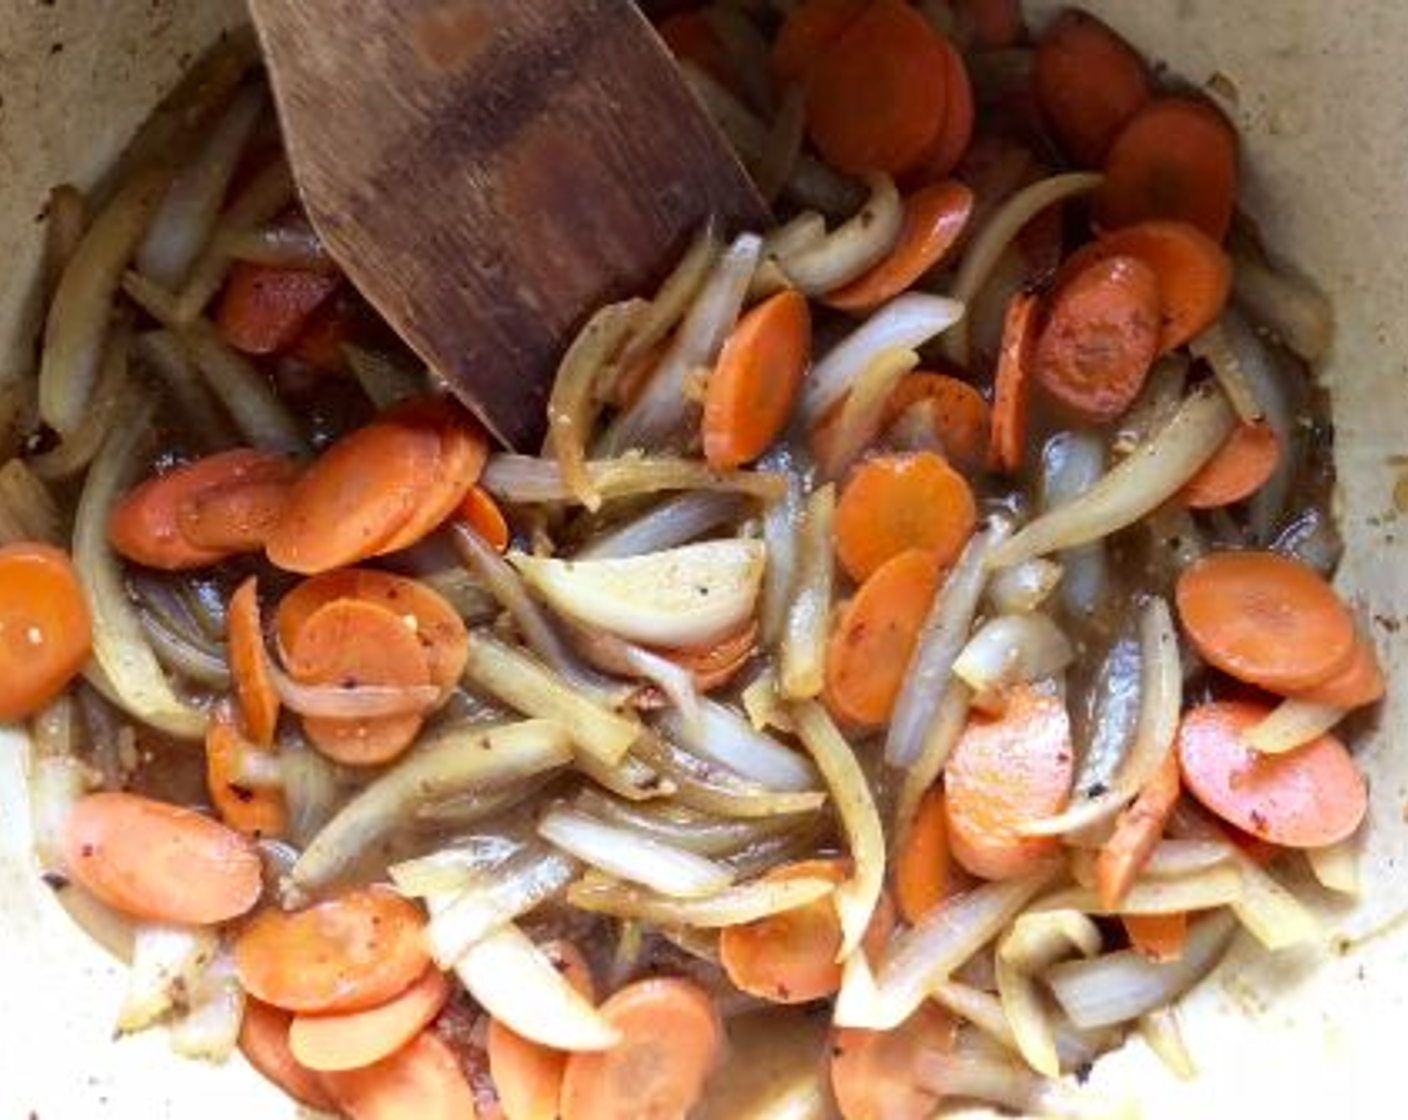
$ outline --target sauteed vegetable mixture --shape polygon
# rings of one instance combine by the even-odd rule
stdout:
[[[1117,32],[1076,9],[1029,33],[1015,0],[724,0],[663,18],[658,31],[776,210],[771,230],[701,229],[657,291],[599,309],[561,360],[540,454],[504,453],[359,300],[300,213],[255,52],[240,38],[221,46],[158,111],[105,184],[52,192],[46,306],[38,380],[11,384],[5,406],[26,437],[0,483],[0,717],[30,721],[36,856],[59,901],[132,965],[119,1031],[165,1023],[178,1052],[222,1061],[236,1049],[294,1099],[343,1116],[606,1120],[755,1115],[738,1093],[752,1065],[787,1052],[787,1115],[916,1120],[957,1099],[1057,1116],[1099,1112],[1073,1077],[1136,1028],[1180,1074],[1191,1069],[1175,1006],[1242,931],[1273,953],[1317,937],[1316,919],[1281,879],[1302,858],[1328,890],[1352,892],[1366,781],[1335,725],[1384,692],[1373,643],[1329,581],[1336,561],[1327,424],[1309,369],[1330,340],[1324,299],[1271,264],[1238,206],[1238,136],[1214,102],[1163,78]]]

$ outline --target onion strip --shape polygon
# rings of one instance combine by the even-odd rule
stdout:
[[[836,884],[826,879],[806,877],[782,881],[759,880],[729,887],[703,899],[682,899],[659,896],[597,874],[591,874],[570,886],[567,895],[567,902],[578,909],[658,926],[680,926],[698,929],[716,929],[747,923],[810,904],[833,893]]]
[[[832,528],[835,508],[835,486],[827,484],[812,493],[806,500],[798,533],[798,551],[795,574],[781,642],[779,684],[782,695],[789,699],[809,699],[821,693],[824,683],[825,661],[835,575],[834,549]]]
[[[221,402],[242,434],[253,446],[294,456],[307,455],[309,447],[294,416],[266,378],[249,360],[228,346],[208,323],[198,321],[178,333],[179,341],[213,393]]]
[[[826,439],[818,439],[818,464],[824,478],[838,480],[877,437],[892,392],[902,379],[919,365],[919,355],[912,350],[888,349],[876,354],[861,373],[843,399],[837,420],[826,429]]]
[[[576,861],[555,852],[531,852],[510,861],[452,896],[442,908],[438,908],[425,930],[426,943],[436,964],[449,969],[476,944],[496,929],[528,913],[565,890],[576,874]]]
[[[626,454],[616,458],[588,461],[585,466],[593,488],[604,501],[663,491],[688,491],[703,490],[734,491],[769,501],[778,498],[785,488],[781,479],[766,473],[740,470],[716,472],[697,460],[667,456],[645,456]],[[495,497],[513,503],[535,504],[576,501],[556,462],[528,456],[502,453],[491,455],[479,483]]]
[[[1305,850],[1305,856],[1315,878],[1327,890],[1353,897],[1359,896],[1361,892],[1361,858],[1362,838],[1357,834],[1334,844]]]
[[[901,233],[904,222],[904,209],[894,183],[888,175],[874,174],[866,178],[870,194],[865,204],[843,224],[820,240],[792,253],[777,256],[778,263],[796,288],[809,297],[816,297],[846,284],[867,272],[891,252]]]
[[[128,399],[136,390],[131,386],[130,361],[132,336],[129,323],[119,319],[111,326],[93,393],[78,425],[61,439],[57,447],[29,459],[29,466],[38,477],[50,481],[69,478],[86,468],[97,453],[111,428],[124,414]]]
[[[682,714],[666,713],[657,721],[661,730],[694,754],[712,760],[747,779],[777,790],[804,791],[816,788],[817,774],[804,757],[752,727],[748,720],[727,706],[706,698],[700,698],[700,720],[694,728],[689,727]]]
[[[1292,698],[1284,699],[1264,718],[1243,735],[1244,742],[1258,752],[1271,755],[1289,752],[1316,740],[1336,726],[1348,713],[1348,709]]]
[[[675,548],[696,540],[716,528],[737,523],[748,513],[749,504],[743,495],[724,492],[701,491],[685,493],[665,501],[644,514],[595,537],[573,554],[573,560],[617,559]]]
[[[610,825],[574,810],[558,807],[549,811],[538,824],[538,833],[546,840],[585,863],[618,878],[637,883],[661,894],[676,898],[702,898],[715,894],[732,884],[733,875],[727,867],[683,849],[673,847],[630,830]]]
[[[187,432],[207,450],[222,449],[235,445],[239,438],[222,406],[218,403],[188,357],[178,338],[173,332],[164,329],[141,333],[135,341],[136,353],[142,367],[154,373],[173,398]]]
[[[1303,280],[1272,269],[1243,253],[1234,253],[1233,291],[1236,301],[1256,320],[1304,360],[1312,362],[1321,358],[1328,349],[1333,336],[1333,312],[1325,295]]]
[[[433,685],[394,687],[367,685],[348,687],[340,685],[313,685],[299,682],[277,667],[272,658],[266,658],[266,669],[282,704],[298,714],[311,717],[353,720],[424,714],[437,705],[442,699],[441,691]]]

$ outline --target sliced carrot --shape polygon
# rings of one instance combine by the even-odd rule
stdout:
[[[973,138],[976,110],[973,89],[963,57],[947,39],[939,39],[946,57],[945,76],[945,114],[943,123],[929,147],[905,176],[906,183],[932,183],[946,178],[958,168]]]
[[[1216,453],[1178,494],[1184,504],[1193,509],[1211,509],[1230,505],[1243,500],[1255,493],[1274,472],[1281,457],[1280,444],[1275,432],[1266,421],[1239,425]]]
[[[317,1074],[300,1065],[289,1048],[288,1033],[291,1015],[287,1012],[253,999],[247,999],[240,1028],[239,1048],[251,1065],[267,1079],[306,1106],[322,1111],[335,1111],[336,1105]]]
[[[722,348],[707,385],[702,428],[704,455],[715,469],[731,469],[752,461],[768,449],[787,423],[809,361],[811,340],[811,321],[806,298],[790,288],[771,297],[745,314]]]
[[[623,1035],[619,1044],[602,1052],[575,1052],[569,1057],[562,1087],[560,1120],[683,1120],[703,1095],[704,1083],[718,1061],[722,1045],[722,1030],[710,997],[696,985],[682,978],[651,978],[630,984],[613,994],[600,1008],[601,1014]]]
[[[342,371],[347,365],[345,347],[355,336],[360,310],[353,299],[339,295],[324,304],[310,316],[297,338],[286,351],[287,356],[320,373],[332,374]]]
[[[750,619],[742,626],[711,645],[703,647],[660,649],[653,650],[690,672],[697,690],[707,692],[721,687],[730,681],[753,656],[757,649],[758,624],[756,619]]]
[[[1073,276],[1094,261],[1119,256],[1136,258],[1152,269],[1157,277],[1163,319],[1160,346],[1161,354],[1180,348],[1211,325],[1219,317],[1231,294],[1232,270],[1230,259],[1219,244],[1197,227],[1181,221],[1150,220],[1105,233],[1073,254],[1062,267],[1062,276]]]
[[[486,1045],[490,1074],[506,1120],[555,1120],[558,1114],[567,1055],[523,1037],[494,1018],[489,1025]],[[540,946],[578,992],[591,1002],[596,1003],[595,986],[585,959],[572,944],[557,940]]]
[[[417,639],[425,656],[431,683],[444,690],[452,689],[462,674],[467,655],[466,625],[451,603],[425,583],[411,578],[371,568],[345,568],[304,580],[282,598],[275,613],[275,633],[286,658],[292,655],[303,627],[322,607],[339,600],[350,599],[382,607],[396,616]]]
[[[936,906],[961,889],[964,876],[953,864],[948,839],[947,813],[943,788],[936,783],[921,801],[915,817],[894,856],[894,890],[900,913],[912,925]]]
[[[430,963],[423,935],[424,921],[417,907],[386,888],[371,887],[349,891],[300,910],[288,912],[273,908],[261,910],[239,933],[234,942],[235,963],[244,988],[261,1001],[296,1013],[327,1014],[358,1011],[384,1004],[407,989],[422,975]]]
[[[805,0],[789,12],[773,42],[770,57],[770,67],[777,84],[783,85],[804,79],[821,54],[838,39],[866,10],[870,0]]]
[[[1095,867],[1097,892],[1103,905],[1113,908],[1123,901],[1161,838],[1166,823],[1178,799],[1181,788],[1177,755],[1171,750],[1164,763],[1131,805],[1119,815],[1113,832],[1098,854]]]
[[[1124,126],[1110,148],[1104,164],[1105,180],[1095,195],[1094,208],[1097,224],[1109,230],[1151,219],[1175,219],[1193,224],[1219,242],[1224,238],[1230,225],[1237,189],[1237,136],[1230,122],[1208,102],[1180,97],[1162,97],[1147,104]]]
[[[270,673],[258,600],[257,577],[251,576],[242,583],[230,600],[227,611],[227,639],[230,668],[244,726],[250,737],[256,744],[267,747],[273,743],[280,710],[280,701]]]
[[[237,350],[256,355],[270,354],[284,349],[295,341],[311,317],[333,294],[342,282],[340,274],[261,265],[237,261],[232,267],[216,315],[216,324],[223,339]]]
[[[1056,814],[1066,806],[1072,782],[1073,754],[1068,716],[1063,702],[1026,685],[1012,689],[1006,710],[998,717],[974,713],[948,760],[945,772],[945,800],[950,848],[957,861],[972,874],[991,879],[1013,878],[1030,872],[1056,850],[1055,838],[1021,836],[1016,829],[1022,824]]]
[[[1258,838],[1283,847],[1310,848],[1333,844],[1352,834],[1361,824],[1367,805],[1366,781],[1340,740],[1327,734],[1296,750],[1274,755],[1262,754],[1244,743],[1244,733],[1267,716],[1271,709],[1260,703],[1227,701],[1204,704],[1185,713],[1178,732],[1178,753],[1184,785],[1195,798],[1218,817]]]
[[[1033,83],[1043,114],[1062,146],[1077,164],[1094,167],[1100,165],[1119,132],[1153,97],[1153,84],[1147,67],[1140,55],[1123,39],[1100,20],[1076,8],[1063,11],[1040,38],[1034,62]]]
[[[925,1003],[898,1028],[884,1032],[842,1027],[832,1033],[830,1076],[833,1092],[843,1120],[925,1120],[935,1114],[939,1100],[919,1086],[918,1065],[927,1053],[953,1051],[958,1027],[952,1016],[932,1003]]]
[[[428,481],[412,515],[377,551],[378,555],[399,551],[413,546],[451,518],[481,475],[488,453],[488,436],[479,423],[457,404],[440,397],[402,406],[386,418],[398,423],[421,424],[438,432],[441,442],[440,456],[434,476]]]
[[[1121,918],[1132,947],[1155,963],[1167,963],[1180,959],[1187,939],[1188,927],[1188,914],[1179,912],[1166,914],[1125,915]]]
[[[810,71],[806,109],[809,136],[827,162],[845,173],[885,172],[898,175],[916,165],[931,148],[946,120],[947,53],[944,42],[914,8],[900,0],[876,0],[818,56]]]
[[[354,1120],[477,1120],[476,1100],[468,1081],[452,1049],[431,1030],[423,1030],[409,1044],[373,1065],[358,1069],[324,1074],[322,1080],[343,1114]]]
[[[323,453],[294,485],[280,517],[269,536],[265,550],[271,562],[284,569],[308,575],[351,564],[377,553],[409,522],[439,475],[443,439],[437,431],[423,425],[382,420],[348,434]]]
[[[1027,434],[1034,363],[1034,352],[1040,325],[1040,305],[1036,295],[1022,291],[1013,298],[1006,311],[1001,346],[995,378],[988,463],[990,468],[998,473],[1015,474],[1021,470],[1026,454]]]
[[[918,548],[899,553],[875,569],[836,617],[826,651],[823,699],[831,713],[846,723],[863,727],[880,725],[889,720],[911,653],[944,571],[933,552]]]
[[[1268,552],[1244,551],[1213,553],[1185,569],[1177,583],[1176,600],[1182,626],[1203,659],[1234,678],[1279,693],[1313,688],[1350,666],[1357,640],[1351,614],[1328,583],[1313,569],[1300,561]]]
[[[299,630],[290,651],[289,672],[300,683],[349,687],[367,685],[391,688],[415,687],[431,683],[428,661],[419,640],[402,618],[379,604],[355,599],[338,599],[318,609]],[[305,715],[302,726],[313,744],[328,757],[348,765],[375,765],[390,761],[408,748],[423,725],[422,714],[410,714],[357,719]]]
[[[218,924],[247,912],[258,900],[263,887],[261,858],[250,839],[192,810],[128,793],[102,792],[84,796],[71,810],[62,830],[65,865],[75,879],[101,900],[130,917],[196,925]]]
[[[231,554],[259,552],[264,548],[269,534],[281,514],[292,485],[292,477],[287,480],[256,481],[206,490],[192,496],[178,509],[178,525],[181,536],[195,548]]]
[[[1120,417],[1137,397],[1160,346],[1161,304],[1156,273],[1136,257],[1115,256],[1093,262],[1068,280],[1055,292],[1046,322],[1037,341],[1033,360],[1036,380],[1053,400],[1080,420],[1102,425]]]
[[[1020,0],[955,0],[954,7],[958,19],[971,35],[971,46],[978,51],[994,50],[1015,47],[1022,42],[1026,32]]]
[[[976,503],[968,482],[941,457],[930,451],[911,454],[882,456],[867,460],[854,472],[841,493],[835,515],[836,553],[851,578],[862,582],[888,560],[909,549],[922,549],[935,553],[936,564],[950,567],[971,536],[976,520]]]
[[[920,189],[904,198],[905,216],[899,240],[886,258],[855,280],[827,294],[822,301],[832,307],[851,312],[866,312],[909,288],[948,256],[966,228],[972,212],[973,195],[969,188],[954,180],[946,180]]]
[[[1356,644],[1354,655],[1346,667],[1318,685],[1294,695],[1299,699],[1314,703],[1349,709],[1371,704],[1383,697],[1385,690],[1385,680],[1375,648],[1368,638],[1361,635]]]
[[[979,391],[967,382],[953,376],[925,371],[917,371],[904,377],[891,393],[886,403],[883,422],[888,428],[914,405],[922,403],[929,407],[935,433],[946,457],[962,470],[971,472],[982,469],[990,440],[991,410]]]
[[[112,510],[107,527],[109,542],[118,553],[139,564],[164,570],[181,570],[211,566],[237,550],[199,547],[184,536],[183,523],[197,499],[215,493],[267,482],[284,482],[291,476],[292,466],[282,457],[254,449],[242,448],[209,455],[142,482],[125,496]]]
[[[470,487],[459,507],[458,516],[470,528],[498,552],[506,552],[511,540],[511,532],[502,510],[489,493],[476,484]]]
[[[288,815],[281,790],[251,786],[241,775],[241,762],[247,754],[262,749],[247,740],[228,722],[217,719],[211,722],[205,739],[207,788],[213,805],[224,823],[242,833],[256,838],[281,836],[286,828]]]
[[[38,542],[20,542],[0,547],[0,723],[30,716],[63,691],[87,661],[92,645],[92,623],[87,601],[70,557],[58,548]]]
[[[656,30],[676,59],[691,62],[727,88],[737,87],[738,78],[728,52],[711,27],[702,12],[695,10],[673,13],[656,24]]]
[[[322,1015],[295,1015],[289,1027],[288,1042],[295,1059],[306,1068],[319,1071],[341,1071],[361,1068],[381,1060],[407,1044],[435,1019],[451,995],[450,985],[443,972],[432,965],[417,980],[385,1003],[361,1010]]]

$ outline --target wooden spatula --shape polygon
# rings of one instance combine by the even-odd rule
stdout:
[[[534,451],[543,433],[545,399],[561,352],[587,315],[603,302],[645,290],[662,275],[693,231],[712,214],[731,226],[761,226],[768,214],[746,173],[678,77],[673,61],[630,0],[250,0],[280,111],[291,163],[311,220],[336,260],[373,305],[503,442]]]

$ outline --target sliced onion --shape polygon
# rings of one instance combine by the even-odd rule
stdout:
[[[744,778],[712,761],[702,759],[654,734],[646,734],[635,749],[646,762],[676,786],[673,796],[679,804],[707,813],[728,818],[757,819],[816,812],[826,801],[826,793],[819,791],[777,791]]]
[[[0,470],[0,508],[25,539],[58,544],[63,536],[63,518],[58,505],[45,482],[38,477],[22,459],[9,460]]]
[[[120,1034],[147,1028],[185,999],[185,992],[216,955],[219,944],[217,933],[211,929],[143,922],[134,926],[131,958],[123,999],[118,1012],[116,1028]]]
[[[1142,1016],[1139,1021],[1139,1035],[1168,1070],[1178,1079],[1186,1081],[1194,1079],[1197,1075],[1197,1069],[1184,1039],[1175,1008],[1170,1006],[1153,1010]]]
[[[499,788],[567,764],[572,759],[563,727],[546,720],[531,720],[485,731],[451,734],[415,753],[385,772],[344,805],[307,845],[291,875],[297,886],[310,890],[325,886],[347,870],[372,844],[413,819],[416,809],[466,790]]]
[[[155,374],[172,396],[186,431],[207,449],[223,449],[238,443],[239,437],[226,415],[195,368],[175,334],[166,330],[144,332],[136,338],[137,354],[144,368]]]
[[[636,678],[654,685],[673,708],[679,719],[686,727],[697,728],[700,720],[700,696],[690,672],[662,655],[603,631],[594,631],[584,627],[576,629],[576,640],[579,648],[598,669]]]
[[[642,802],[674,797],[679,792],[677,783],[648,764],[628,753],[616,766],[609,766],[587,753],[579,751],[574,762],[575,768],[602,789],[629,802]]]
[[[801,821],[784,817],[759,820],[728,820],[669,804],[643,806],[617,800],[592,789],[585,789],[576,799],[575,806],[587,814],[611,824],[637,831],[649,838],[708,857],[728,857],[764,839],[797,829]]]
[[[735,524],[748,514],[749,504],[743,496],[735,493],[705,491],[686,493],[667,500],[646,513],[594,538],[574,553],[573,560],[617,559],[672,549],[691,542],[720,527]]]
[[[1062,578],[1063,570],[1059,564],[1041,557],[997,571],[991,578],[987,588],[987,600],[999,614],[1019,614],[1038,610]]]
[[[1119,456],[1127,455],[1165,425],[1177,411],[1185,396],[1191,365],[1189,358],[1180,351],[1159,358],[1151,368],[1139,395],[1120,421],[1112,439],[1112,450]]]
[[[885,841],[876,803],[867,779],[855,755],[823,707],[814,701],[803,701],[792,708],[798,734],[811,755],[829,791],[840,820],[852,866],[850,877],[836,888],[835,903],[843,935],[837,959],[843,960],[855,953],[863,939],[883,890],[886,867]]]
[[[781,640],[779,682],[781,692],[787,699],[809,699],[820,694],[824,685],[825,662],[835,580],[834,542],[835,485],[827,484],[814,491],[806,500],[797,539],[798,547],[793,584]]]
[[[1066,668],[1074,658],[1074,650],[1062,631],[1047,615],[1039,613],[999,616],[982,625],[953,662],[952,672],[977,693],[1005,688],[1019,683],[1052,677]]]
[[[667,896],[681,898],[699,898],[714,894],[730,885],[733,877],[728,868],[698,855],[647,838],[637,833],[606,824],[580,812],[559,807],[552,810],[539,822],[538,831],[545,839],[584,862],[617,878],[640,884]]]
[[[589,461],[586,466],[593,487],[605,501],[664,491],[714,490],[739,492],[771,502],[782,494],[785,484],[774,475],[750,471],[714,471],[698,460],[670,457],[644,457],[630,454],[611,459]],[[494,496],[516,504],[570,503],[575,500],[555,462],[527,456],[503,453],[491,455],[479,483]]]
[[[999,998],[1019,1052],[1028,1065],[1042,1075],[1053,1078],[1060,1076],[1060,1066],[1051,1019],[1035,980],[998,954],[996,962],[996,979]]]
[[[658,926],[681,926],[698,929],[715,929],[742,924],[807,905],[831,894],[836,885],[828,879],[804,877],[782,881],[759,880],[726,888],[706,898],[684,899],[658,896],[599,875],[592,875],[572,885],[568,891],[567,902],[578,909]]]
[[[1280,754],[1294,750],[1316,740],[1336,726],[1348,713],[1347,709],[1294,698],[1285,698],[1268,715],[1243,735],[1244,741],[1255,750],[1264,754]]]
[[[1078,887],[1059,892],[1041,900],[1040,909],[1075,910],[1088,914],[1159,915],[1212,909],[1240,902],[1244,893],[1242,878],[1237,868],[1224,863],[1210,866],[1189,875],[1155,879],[1141,876],[1116,907],[1106,906],[1091,889]]]
[[[1359,896],[1361,892],[1361,858],[1362,838],[1356,835],[1331,845],[1305,850],[1306,859],[1317,881],[1328,890],[1353,897]]]
[[[808,210],[802,212],[768,232],[764,238],[763,254],[766,258],[779,259],[798,253],[805,249],[813,247],[825,238],[827,230],[824,215]]]
[[[727,706],[705,698],[700,698],[700,722],[691,730],[679,712],[665,712],[657,722],[661,730],[685,748],[695,754],[714,761],[747,779],[776,790],[799,791],[816,789],[818,775],[804,757],[753,728],[749,721]]]
[[[559,1051],[595,1051],[608,1049],[619,1041],[620,1034],[565,977],[552,962],[516,925],[509,923],[476,944],[456,963],[454,971],[470,995],[485,1011],[523,1037]]]
[[[1077,910],[1034,910],[1020,916],[998,946],[997,960],[1027,974],[1041,973],[1058,961],[1075,954],[1089,958],[1098,954],[1103,946],[1099,927],[1085,914]]]
[[[407,897],[424,898],[453,894],[480,880],[526,849],[527,842],[503,835],[471,835],[428,854],[388,866],[387,872],[397,891]]]
[[[427,381],[425,371],[410,366],[396,357],[349,343],[344,343],[342,348],[350,371],[365,395],[378,411],[385,411],[400,402],[425,394]]]
[[[169,181],[168,172],[158,165],[133,174],[96,218],[74,252],[58,284],[48,311],[38,377],[38,402],[40,417],[63,436],[74,432],[81,423],[98,378],[114,300],[125,269]]]
[[[919,756],[904,770],[895,812],[895,831],[898,836],[904,837],[914,820],[924,797],[939,778],[951,752],[965,728],[973,698],[973,692],[960,680],[950,680],[944,689],[931,723],[923,736]]]
[[[761,239],[754,234],[742,234],[726,249],[679,327],[652,378],[635,401],[618,416],[599,441],[598,454],[612,457],[632,448],[652,449],[667,445],[679,436],[692,411],[684,389],[687,376],[696,369],[711,367],[739,315],[747,289],[761,255]]]
[[[293,223],[277,223],[256,228],[228,230],[219,234],[223,249],[232,259],[271,267],[295,269],[312,272],[335,273],[338,267],[321,239],[305,220]]]
[[[814,425],[828,409],[840,400],[879,353],[888,350],[911,350],[919,348],[960,321],[964,312],[964,305],[957,300],[916,292],[907,292],[881,306],[816,363],[806,379],[799,414],[808,425]]]
[[[992,555],[1007,539],[1012,527],[1005,518],[994,518],[969,541],[959,559],[937,593],[917,639],[894,708],[885,743],[885,759],[892,767],[906,768],[914,764],[924,751],[925,741],[933,725],[956,658],[964,647],[987,580]]]
[[[294,456],[308,454],[309,447],[295,418],[263,373],[246,358],[228,346],[207,323],[197,322],[179,333],[179,341],[215,396],[219,399],[242,434],[253,446]]]
[[[88,202],[83,192],[72,183],[62,183],[51,187],[45,209],[44,286],[46,301],[51,297],[69,261],[82,239],[88,220]]]
[[[1151,853],[1140,875],[1151,878],[1172,877],[1191,875],[1231,859],[1235,853],[1231,844],[1218,840],[1180,839],[1162,839]]]
[[[554,721],[569,734],[574,745],[607,766],[617,765],[641,733],[639,724],[616,713],[580,694],[570,685],[522,651],[503,642],[482,630],[469,632],[465,680],[526,715]]]
[[[1268,950],[1274,952],[1304,944],[1312,944],[1323,938],[1323,928],[1315,915],[1265,869],[1243,854],[1236,853],[1233,860],[1241,877],[1242,891],[1232,908],[1241,924]]]
[[[903,377],[919,365],[919,355],[911,350],[896,349],[880,351],[866,367],[844,398],[834,425],[828,427],[818,455],[818,464],[823,477],[838,480],[860,456],[877,439],[891,394]]]
[[[267,95],[262,86],[249,86],[237,93],[225,111],[210,127],[193,159],[176,175],[154,215],[136,254],[137,268],[151,280],[171,290],[177,290],[213,232],[230,183],[257,122],[267,103]]]
[[[227,952],[220,952],[184,987],[185,1009],[170,1025],[169,1038],[173,1051],[181,1056],[218,1063],[225,1061],[235,1051],[243,1018],[246,997],[232,956]]]
[[[74,806],[96,783],[97,775],[75,757],[68,756],[36,757],[29,767],[29,802],[32,845],[38,864],[44,871],[67,875],[63,838],[66,821]]]
[[[866,180],[870,195],[864,206],[843,224],[820,241],[788,254],[777,255],[778,262],[790,280],[803,294],[815,297],[842,286],[867,272],[889,254],[899,238],[904,222],[904,209],[893,181],[887,174],[872,174]]]
[[[294,844],[304,846],[318,835],[344,800],[343,775],[328,759],[297,736],[289,735],[280,740],[278,754],[283,782],[284,799],[288,808],[288,837]]]
[[[1234,253],[1233,289],[1235,298],[1247,313],[1302,358],[1310,362],[1318,360],[1329,349],[1333,333],[1333,313],[1324,294],[1300,278],[1276,271],[1243,253]]]
[[[1105,449],[1103,440],[1092,432],[1060,432],[1047,442],[1042,454],[1041,501],[1043,512],[1049,512],[1076,499],[1096,484],[1105,472]],[[1090,618],[1109,600],[1110,580],[1104,542],[1097,540],[1062,552],[1059,557],[1063,570],[1060,594],[1067,611],[1076,618]]]
[[[1236,351],[1229,341],[1227,331],[1221,322],[1215,322],[1200,335],[1189,342],[1189,350],[1194,356],[1208,364],[1242,423],[1253,425],[1264,418],[1262,406],[1238,359]]]
[[[494,873],[447,897],[443,908],[437,908],[425,932],[426,941],[436,965],[449,969],[472,947],[498,928],[527,914],[565,890],[576,874],[577,862],[559,853],[548,851],[529,853],[495,869]]]
[[[1327,577],[1333,574],[1343,553],[1344,544],[1334,518],[1322,508],[1310,507],[1296,517],[1281,531],[1271,546],[1273,550],[1293,557],[1309,565]]]
[[[545,775],[530,778],[501,789],[457,794],[420,807],[416,812],[416,822],[433,832],[463,828],[506,812],[536,794],[550,777]]]
[[[791,733],[795,728],[780,692],[775,672],[771,665],[765,665],[740,695],[740,702],[752,728],[760,733],[773,728]]]
[[[298,682],[278,668],[271,659],[266,659],[266,665],[271,681],[283,706],[304,716],[354,720],[407,715],[422,714],[436,706],[442,698],[440,690],[433,685],[395,687],[391,686],[361,685],[350,687],[339,685],[315,685]]]
[[[1000,1000],[989,991],[947,979],[934,985],[931,992],[933,999],[973,1025],[994,1041],[1016,1053],[1018,1046]],[[1060,1067],[1065,1070],[1077,1069],[1108,1048],[1103,1038],[1091,1037],[1091,1033],[1078,1031],[1062,1018],[1051,1022]]]
[[[1129,1021],[1158,1008],[1172,1004],[1212,969],[1230,941],[1235,925],[1230,914],[1219,912],[1191,923],[1188,938],[1181,956],[1173,962],[1154,963],[1132,948],[1088,960],[1065,962],[1052,967],[1047,976],[1050,988],[1064,1012],[1077,1027],[1094,1028]]]
[[[1076,196],[1094,191],[1103,181],[1103,176],[1093,173],[1066,173],[1041,180],[1021,190],[1005,201],[973,238],[959,266],[951,291],[951,296],[961,304],[969,304],[980,293],[1005,249],[1029,222],[1045,209]],[[967,326],[960,322],[941,344],[947,357],[966,368],[969,364],[969,344]]]
[[[189,682],[218,690],[229,690],[231,680],[229,666],[222,654],[204,649],[148,611],[138,610],[138,617],[144,633],[156,657],[167,669],[179,674]]]
[[[133,386],[129,373],[131,345],[131,327],[120,319],[113,325],[106,343],[100,369],[91,399],[78,426],[61,439],[57,446],[30,459],[29,466],[39,478],[52,481],[71,477],[84,469],[96,455],[112,426],[124,416],[129,400],[138,390]]]
[[[1072,799],[1070,810],[1078,809],[1082,800],[1093,792],[1108,790],[1116,771],[1132,746],[1139,713],[1142,656],[1137,636],[1122,634],[1111,641],[1087,690],[1083,703],[1086,741],[1074,785],[1079,797]]]
[[[805,505],[805,487],[800,466],[789,449],[781,448],[768,455],[764,468],[782,487],[782,497],[766,506],[763,521],[763,538],[767,549],[768,561],[764,575],[760,616],[760,631],[764,647],[776,650],[781,644],[796,581],[801,531]]]
[[[627,368],[673,331],[696,301],[699,293],[718,263],[723,247],[719,240],[717,222],[710,220],[704,223],[684,255],[637,320],[621,354],[617,369]]]
[[[939,1095],[980,1101],[1020,1115],[1059,1117],[1079,1117],[1082,1113],[1070,1102],[1076,1092],[1062,1083],[1047,1080],[1027,1068],[1000,1056],[966,1052],[947,1053],[929,1049],[917,1057],[915,1064],[915,1085]]]
[[[993,568],[1005,567],[1042,555],[1099,540],[1134,523],[1167,501],[1215,454],[1235,426],[1235,414],[1217,389],[1201,388],[1193,391],[1167,425],[1076,499],[1035,519],[992,553],[988,561]]]

